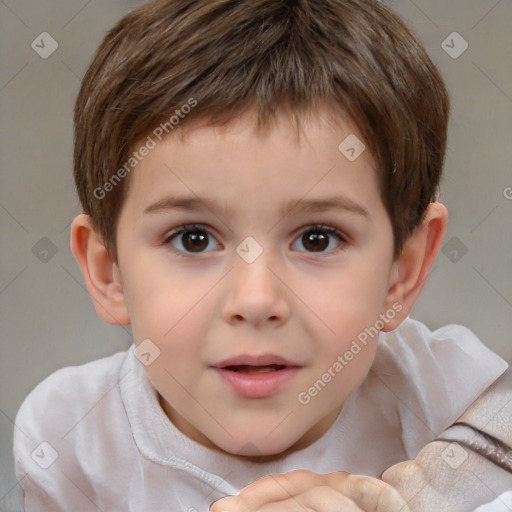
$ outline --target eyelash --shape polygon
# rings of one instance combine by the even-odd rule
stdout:
[[[168,233],[163,240],[163,244],[167,246],[179,257],[188,258],[207,253],[212,251],[193,253],[186,253],[173,247],[171,243],[173,239],[181,235],[190,231],[202,231],[215,238],[206,227],[200,224],[187,224],[179,227]],[[307,232],[323,231],[339,239],[340,245],[327,253],[329,255],[335,252],[341,251],[348,241],[348,237],[344,233],[334,226],[329,224],[313,224],[302,230],[300,232],[294,240],[296,240]],[[309,254],[318,254],[322,256],[323,252],[316,253],[314,252],[304,251]]]

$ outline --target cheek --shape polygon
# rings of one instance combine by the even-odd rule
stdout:
[[[308,285],[302,286],[297,295],[308,298],[304,302],[304,314],[316,318],[315,325],[317,330],[316,334],[322,331],[322,337],[347,340],[356,336],[366,327],[373,325],[379,317],[387,294],[387,282],[385,272],[379,269],[378,265],[365,265],[351,266],[314,281],[308,280]]]
[[[341,270],[320,282],[310,283],[309,293],[306,288],[300,291],[308,297],[307,304],[308,308],[304,310],[304,319],[307,314],[310,320],[304,321],[309,327],[316,354],[315,378],[329,381],[328,387],[340,391],[329,396],[325,394],[324,399],[336,401],[336,396],[346,395],[354,391],[366,375],[373,361],[378,339],[378,330],[375,326],[380,317],[387,290],[387,280],[382,263],[379,271],[379,265],[374,262],[365,265],[362,257],[357,265],[350,266],[349,270]]]
[[[204,318],[204,313],[199,313],[206,305],[205,298],[211,285],[208,281],[195,279],[180,272],[170,272],[168,266],[157,264],[150,264],[133,265],[125,276],[126,283],[125,292],[133,332],[136,341],[147,337],[161,340],[165,345],[173,339],[199,327],[198,318]]]
[[[149,366],[144,369],[153,384],[168,402],[187,402],[199,383],[204,361],[202,353],[207,335],[208,304],[189,289],[180,287],[188,293],[175,294],[163,289],[145,289],[141,286],[139,302],[134,303],[137,314],[132,326],[134,337],[137,342],[149,338],[160,350],[159,357]]]

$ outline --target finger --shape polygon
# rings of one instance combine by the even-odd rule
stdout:
[[[282,487],[284,478],[277,478],[283,475],[272,475],[260,479],[250,484],[241,491],[238,495],[225,497],[213,503],[210,507],[210,512],[260,512],[261,508],[266,504],[280,502],[285,499],[289,498],[295,494],[288,483],[288,489]]]
[[[312,489],[300,495],[295,502],[300,504],[299,508],[290,509],[290,512],[304,512],[304,510],[310,510],[316,512],[367,512],[358,506],[355,502],[332,487],[323,486]],[[286,509],[280,507],[279,511]],[[277,508],[275,512],[279,512]]]
[[[284,474],[270,475],[257,480],[246,487],[237,496],[227,497],[214,503],[211,512],[224,512],[224,509],[235,512],[239,510],[246,512],[258,511],[264,504],[283,501],[291,498],[314,487],[318,486],[325,485],[325,475],[321,475],[305,470],[296,470]]]
[[[405,461],[388,468],[382,475],[382,480],[398,490],[402,497],[409,502],[413,499],[418,497],[419,493],[426,492],[429,488],[429,483],[422,468],[413,461]]]
[[[269,502],[267,501],[256,509],[247,509],[244,504],[240,508],[232,509],[228,509],[232,512],[263,512],[366,512],[356,505],[353,501],[342,494],[338,491],[328,486],[319,486],[308,490],[295,496],[289,497],[283,500]]]
[[[405,500],[396,489],[387,483],[377,479],[363,476],[350,475],[344,474],[340,476],[335,473],[331,474],[334,482],[330,485],[348,497],[366,512],[409,512],[409,508]]]
[[[211,503],[209,508],[209,512],[226,512],[230,511],[230,506],[228,500],[233,496],[229,496],[227,497],[221,498]]]
[[[394,465],[383,472],[381,479],[385,482],[395,487],[407,480],[424,480],[424,476],[420,467],[412,461],[406,461]]]

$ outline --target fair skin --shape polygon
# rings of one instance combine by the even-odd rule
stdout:
[[[254,118],[247,113],[224,127],[191,126],[183,140],[173,135],[156,146],[131,174],[129,190],[120,212],[117,233],[118,260],[113,262],[86,215],[77,216],[72,225],[72,248],[98,312],[105,321],[119,325],[131,324],[136,345],[149,338],[161,355],[144,370],[159,393],[163,410],[178,429],[195,441],[218,451],[270,460],[312,444],[332,426],[346,401],[363,381],[374,359],[377,337],[371,338],[363,350],[306,406],[297,400],[350,346],[359,333],[386,315],[384,330],[393,330],[406,318],[422,288],[447,228],[447,209],[439,203],[431,203],[424,221],[409,239],[398,261],[393,258],[393,229],[380,197],[374,160],[368,149],[351,162],[337,148],[350,133],[361,137],[351,120],[328,122],[328,109],[303,124],[301,141],[297,141],[286,116],[282,115],[264,137],[254,133]],[[405,505],[394,489],[378,480],[337,473],[328,476],[299,471],[282,476],[292,487],[275,489],[275,477],[252,484],[265,486],[266,494],[248,486],[249,497],[229,498],[212,506],[212,511],[287,511],[301,503],[318,512],[326,512],[342,505],[346,511],[394,510]],[[276,393],[258,398],[243,396],[227,385],[215,367],[221,360],[244,355],[275,354],[297,367],[293,375]],[[250,235],[264,251],[250,264],[236,252],[238,246]],[[172,196],[200,199],[192,210],[166,207],[164,202]],[[328,206],[316,211],[304,211],[305,202],[326,200],[335,196],[341,198],[342,208]],[[183,233],[173,236],[173,230],[186,224],[197,226],[186,228],[204,241],[195,246]],[[227,212],[206,207],[205,198],[229,208]],[[341,239],[325,230],[326,224],[342,232]]]

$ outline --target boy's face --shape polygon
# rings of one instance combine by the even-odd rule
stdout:
[[[382,327],[381,314],[390,318],[392,307],[391,288],[398,274],[393,259],[392,226],[380,198],[373,158],[367,150],[352,162],[337,148],[349,134],[360,135],[349,120],[334,127],[325,114],[303,124],[300,144],[287,117],[281,115],[276,126],[257,137],[252,116],[245,115],[224,127],[194,127],[184,140],[172,135],[152,149],[131,174],[129,190],[119,218],[117,244],[120,276],[136,345],[149,338],[161,353],[145,370],[160,395],[162,406],[173,423],[187,436],[207,446],[234,454],[270,455],[300,448],[318,439],[332,424],[344,403],[365,378],[374,357],[377,336],[363,342],[365,328]],[[287,366],[283,369],[247,367],[259,362],[263,367],[273,363]],[[326,226],[339,229],[341,240]]]

